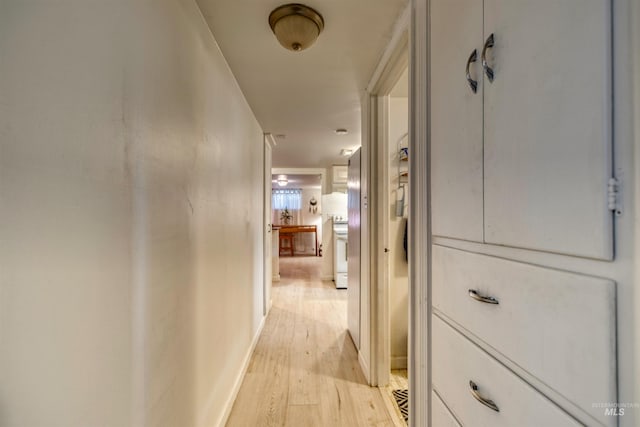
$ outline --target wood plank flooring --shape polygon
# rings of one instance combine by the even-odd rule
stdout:
[[[321,257],[293,257],[280,259],[281,281],[274,283],[272,293],[273,305],[251,360],[249,367],[227,423],[227,427],[268,426],[325,426],[366,427],[395,425],[380,390],[367,385],[358,363],[356,350],[347,331],[347,303],[345,290],[336,290],[332,282],[320,282]]]
[[[384,400],[387,405],[388,410],[392,415],[392,419],[397,427],[404,427],[406,424],[393,396],[393,390],[408,389],[408,371],[405,369],[401,370],[391,370],[391,372],[388,385],[381,388],[384,398]]]

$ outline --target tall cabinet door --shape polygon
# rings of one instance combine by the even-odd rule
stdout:
[[[480,62],[480,50],[483,37],[482,17],[483,3],[477,0],[433,0],[431,4],[431,40],[430,44],[431,72],[430,88],[431,94],[431,129],[432,229],[434,235],[483,242],[483,183],[482,98],[483,86]],[[478,82],[477,93],[473,92],[466,78],[466,64],[475,48],[477,60],[469,65],[470,77]]]
[[[613,255],[613,235],[612,214],[607,208],[607,184],[611,174],[611,3],[605,0],[484,0],[485,39],[494,33],[494,47],[487,49],[488,64],[495,71],[495,80],[490,83],[485,77],[484,94],[484,151],[485,241],[491,243],[601,259],[611,259]]]
[[[360,339],[361,327],[361,259],[360,257],[361,249],[361,151],[359,148],[349,159],[348,174],[348,226],[347,249],[347,278],[348,282],[347,289],[347,315],[348,329],[356,348],[360,351],[361,345]]]

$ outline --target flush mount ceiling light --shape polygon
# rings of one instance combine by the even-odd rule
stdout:
[[[351,156],[353,154],[353,150],[349,149],[342,149],[340,153],[341,156]]]
[[[288,184],[288,180],[286,175],[280,175],[277,180],[278,185],[282,187],[286,186]]]
[[[313,44],[324,28],[324,21],[322,16],[318,12],[311,8],[301,4],[293,3],[280,6],[273,10],[269,16],[269,24],[280,44],[287,49],[298,52],[307,48]]]
[[[336,129],[335,132],[338,135],[346,135],[348,134],[348,130],[343,128],[338,128],[340,129]]]

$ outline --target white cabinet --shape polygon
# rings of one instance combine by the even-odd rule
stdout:
[[[346,165],[333,165],[332,168],[332,180],[334,183],[345,184],[347,183],[348,177],[348,166]]]
[[[333,192],[347,192],[348,166],[344,165],[333,165],[331,168],[331,187]]]
[[[611,175],[611,53],[610,2],[603,0],[484,0],[485,38],[492,32],[496,38],[490,62],[496,72],[493,83],[484,78],[484,158],[485,242],[601,259],[611,259],[613,255],[612,212],[607,209],[607,185]]]
[[[612,177],[612,23],[611,0],[433,0],[429,1],[429,104],[431,227],[433,237],[431,275],[432,333],[429,344],[435,412],[431,417],[466,425],[509,426],[616,425],[618,421],[593,404],[618,401],[618,356],[616,350],[617,280],[613,280],[619,261],[614,259],[614,216],[610,206],[609,183]],[[480,385],[480,394],[498,404],[499,413],[475,399],[468,382],[472,380]]]
[[[458,250],[435,245],[433,249],[433,307],[440,316],[449,320],[483,341],[509,360],[516,362],[518,366],[604,424],[612,421],[604,416],[602,409],[593,406],[594,402],[617,402],[616,360],[615,283],[610,280],[546,268]]]
[[[432,394],[432,425],[439,427],[461,427],[453,415],[438,396],[435,390]]]
[[[482,95],[483,85],[478,86],[478,92],[474,94],[465,81],[464,71],[465,61],[475,51],[478,58],[478,44],[483,41],[482,22],[482,2],[475,0],[440,0],[431,2],[431,65],[431,93],[432,103],[436,108],[431,109],[431,129],[432,225],[434,235],[483,242],[483,184]],[[471,72],[479,74],[477,69]]]
[[[432,218],[434,235],[606,260],[613,257],[613,236],[612,213],[608,208],[607,186],[611,176],[611,2],[600,0],[487,0],[483,2],[467,0],[437,0],[431,2],[431,70]],[[478,85],[475,94],[470,81]]]
[[[437,317],[434,317],[432,329],[433,343],[433,387],[464,426],[499,427],[557,427],[572,426],[577,427],[582,425],[567,414],[510,371],[450,327]]]

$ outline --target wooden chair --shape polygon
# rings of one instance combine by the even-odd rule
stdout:
[[[294,233],[282,233],[282,231],[279,235],[279,255],[281,256],[284,254],[289,254],[290,256],[294,256]]]

